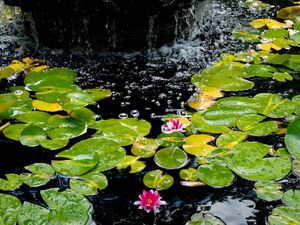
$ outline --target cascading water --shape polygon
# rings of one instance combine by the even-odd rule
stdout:
[[[73,24],[83,35],[72,34],[73,38],[86,49],[84,53],[78,53],[75,49],[67,51],[42,47],[35,32],[31,32],[31,36],[25,35],[26,25],[21,21],[25,18],[30,29],[35,27],[33,20],[22,17],[17,18],[3,25],[0,22],[0,55],[2,65],[8,64],[12,59],[21,58],[27,56],[44,59],[53,67],[69,67],[75,69],[79,75],[78,82],[83,88],[90,87],[101,87],[113,90],[112,99],[94,106],[94,110],[103,118],[112,118],[137,117],[152,120],[156,122],[158,117],[167,113],[185,113],[187,99],[195,92],[195,88],[189,83],[191,75],[215,61],[222,53],[238,51],[242,49],[239,42],[232,39],[231,32],[236,28],[246,26],[250,20],[259,15],[257,11],[249,11],[241,6],[241,1],[235,0],[206,0],[195,2],[191,6],[181,9],[175,10],[172,16],[175,22],[174,31],[174,41],[159,48],[155,48],[159,35],[157,28],[159,17],[153,14],[148,16],[147,25],[146,44],[149,49],[136,51],[119,52],[98,52],[92,50],[92,41],[90,37],[82,38],[88,31],[90,22],[84,19],[78,24]],[[191,194],[178,185],[169,193],[165,193],[166,198],[171,199],[166,207],[155,219],[154,224],[176,224],[176,221],[183,224],[195,211],[219,212],[233,206],[238,207],[241,211],[229,212],[234,215],[230,221],[230,215],[223,213],[223,219],[230,224],[240,225],[251,224],[263,224],[265,214],[269,212],[263,204],[255,205],[254,194],[251,185],[244,181],[236,183],[234,188],[224,188],[221,193],[209,187],[200,190],[194,189]],[[98,195],[88,198],[94,204],[95,218],[96,224],[147,224],[154,219],[153,215],[141,215],[132,203],[141,187],[136,185],[139,177],[128,178],[128,175],[122,172],[110,171],[112,179],[109,187]],[[44,152],[37,154],[36,150],[30,151],[21,148],[12,152],[8,159],[0,160],[4,173],[21,170],[26,165],[44,160],[50,161],[53,154]],[[105,28],[108,34],[108,41],[109,49],[117,49],[119,36],[118,27],[115,20],[110,18],[105,18]],[[20,190],[17,195],[24,199],[30,199],[34,202],[39,202],[36,190]],[[62,177],[52,182],[50,186],[58,185],[63,188],[69,184]],[[17,79],[9,81],[1,81],[3,86],[19,83]],[[14,160],[17,153],[22,160]],[[125,190],[118,188],[121,186],[129,186]],[[167,5],[176,1],[164,1]],[[200,209],[198,205],[204,205],[206,209]],[[10,143],[5,146],[10,148],[14,145]],[[159,128],[154,125],[154,131]],[[0,0],[0,6],[4,3]]]

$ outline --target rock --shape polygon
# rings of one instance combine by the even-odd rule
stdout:
[[[161,46],[174,41],[176,24],[175,12],[182,9],[185,4],[191,4],[192,0],[91,0],[4,0],[7,4],[20,6],[25,11],[31,12],[39,42],[48,47],[80,50],[112,50],[119,51],[144,48]]]

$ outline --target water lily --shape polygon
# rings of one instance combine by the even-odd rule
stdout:
[[[167,204],[166,201],[161,200],[160,194],[159,194],[157,190],[156,191],[150,190],[148,191],[144,190],[142,194],[139,195],[140,200],[134,202],[134,205],[138,205],[139,207],[139,209],[143,209],[148,213],[149,213],[153,210],[155,212],[157,212],[160,205],[165,205]]]
[[[166,124],[162,125],[162,127],[161,128],[163,133],[181,132],[185,132],[184,128],[185,129],[187,127],[186,124],[182,123],[181,120],[177,119],[170,119]]]

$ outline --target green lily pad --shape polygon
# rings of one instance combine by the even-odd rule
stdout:
[[[86,89],[83,91],[87,93],[91,96],[92,96],[94,101],[96,102],[102,100],[111,96],[112,94],[111,90],[96,88],[92,88],[94,89]]]
[[[218,137],[216,141],[216,145],[221,148],[232,148],[238,144],[239,143],[243,141],[247,138],[247,134],[245,132],[239,131],[230,130],[230,131],[223,134]]]
[[[165,190],[169,188],[173,185],[174,181],[173,177],[169,175],[163,175],[163,172],[160,170],[154,170],[145,174],[144,178],[143,179],[143,183],[149,188],[154,188],[158,190]]]
[[[73,176],[79,176],[93,169],[97,164],[98,163],[92,160],[53,160],[51,163],[52,167],[54,168],[57,173],[72,177]]]
[[[265,117],[260,115],[254,114],[250,115],[247,115],[242,117],[237,120],[237,127],[241,130],[251,135],[256,136],[261,136],[270,134],[277,131],[278,130],[277,123],[274,121],[261,122],[267,117]]]
[[[45,184],[49,182],[51,178],[54,174],[55,172],[53,168],[50,165],[42,163],[35,163],[37,164],[32,164],[24,168],[26,169],[33,173],[24,173],[20,174],[20,180],[25,184],[31,187],[38,187]]]
[[[235,146],[232,150],[232,156],[230,160],[227,160],[227,164],[230,169],[243,178],[251,180],[273,180],[280,179],[286,176],[290,172],[291,168],[291,163],[289,158],[274,157],[270,157],[264,158],[271,150],[271,146],[270,146],[256,142],[242,142]]]
[[[5,225],[14,225],[17,223],[17,219],[18,211],[21,206],[21,204],[19,200],[15,197],[11,195],[1,194],[0,192],[0,224]]]
[[[35,147],[39,145],[40,144],[40,140],[44,140],[47,138],[47,134],[45,132],[42,128],[37,126],[30,125],[25,128],[24,128],[20,134],[20,141],[23,145],[31,147]]]
[[[96,116],[94,112],[87,108],[83,108],[85,107],[78,109],[77,110],[73,110],[70,114],[70,117],[74,118],[80,120],[78,119],[85,121],[89,126],[92,122],[93,124],[96,120]]]
[[[300,118],[299,118],[295,120],[288,126],[287,131],[285,138],[285,144],[287,149],[292,156],[299,160],[300,160],[300,148],[299,150],[300,142]]]
[[[274,181],[259,181],[254,184],[255,190],[256,193],[258,198],[268,201],[277,201],[281,199],[283,195],[282,188],[280,184]]]
[[[277,72],[277,69],[274,67],[268,65],[258,64],[253,64],[246,68],[246,72],[252,76],[272,78],[274,73]]]
[[[209,214],[197,213],[191,217],[191,219],[184,225],[225,225],[225,223],[218,218],[214,216]]]
[[[29,125],[26,124],[13,124],[9,125],[7,128],[6,127],[3,131],[4,136],[8,138],[13,140],[18,141],[20,140],[20,135],[23,130]]]
[[[61,140],[74,138],[81,135],[85,133],[87,129],[87,124],[85,121],[72,118],[68,117],[62,117],[55,115],[51,117],[50,117],[48,121],[49,124],[52,129],[47,131],[48,136],[52,139],[55,140]]]
[[[198,167],[198,175],[200,180],[204,183],[210,186],[217,188],[225,187],[230,185],[233,181],[235,177],[235,176],[227,167],[220,165],[213,163],[215,164],[210,164],[202,165]]]
[[[198,178],[198,173],[196,169],[192,168],[187,168],[189,169],[182,169],[179,174],[181,179],[189,181],[196,181]]]
[[[296,108],[294,112],[296,115],[300,116],[300,95],[297,95],[293,97],[292,99],[293,103],[294,101],[296,105]]]
[[[165,148],[158,151],[155,156],[154,159],[155,162],[159,167],[167,169],[177,169],[182,167],[185,166],[188,161],[188,159],[187,155],[184,151],[179,148],[175,147],[168,147],[170,148]]]
[[[25,202],[19,211],[18,218],[18,224],[22,225],[29,224],[47,224],[51,225],[58,224],[78,224],[87,225],[91,223],[92,219],[92,206],[84,196],[72,190],[66,190],[60,193],[57,188],[53,188],[55,189],[51,189],[40,191],[43,199],[49,207],[49,210],[40,206],[35,205],[31,203]]]
[[[290,207],[283,206],[275,208],[272,212],[272,215],[268,217],[268,221],[270,225],[279,225],[296,224],[300,224],[300,209],[298,209],[291,207]]]
[[[278,94],[262,93],[257,95],[252,99],[256,101],[260,111],[258,111],[262,114],[272,118],[282,118],[287,116],[291,114],[295,111],[296,107],[295,103],[292,101],[288,99],[282,99],[280,95]]]
[[[277,13],[277,18],[286,19],[293,19],[299,16],[300,14],[300,6],[298,5],[293,5],[295,6],[291,6],[284,8],[280,9]]]
[[[217,133],[222,133],[226,132],[230,130],[227,126],[214,125],[210,124],[205,120],[201,114],[197,112],[192,116],[191,121],[194,127],[200,131],[202,132]]]
[[[273,78],[281,82],[292,81],[293,79],[293,75],[292,77],[289,73],[285,72],[277,72],[273,74]]]
[[[18,188],[22,185],[22,181],[21,183],[19,175],[15,174],[5,174],[7,180],[0,178],[0,190],[7,191],[12,191]]]
[[[38,72],[32,72],[26,76],[24,82],[26,86],[26,88],[32,91],[39,92],[40,92],[48,90],[54,90],[58,89],[63,91],[67,91],[78,90],[79,88],[78,86],[74,84],[74,83],[76,79],[76,73],[72,70],[65,68],[54,68],[46,71]]]
[[[202,71],[202,73],[194,75],[192,78],[192,83],[200,89],[203,85],[216,88],[227,91],[238,91],[247,90],[251,89],[254,85],[254,83],[242,78],[250,76],[246,73],[244,64],[236,63],[231,63],[233,64],[227,63],[229,64],[223,64],[210,67]]]
[[[146,166],[144,162],[138,161],[139,157],[138,157],[127,155],[118,163],[117,168],[120,169],[125,169],[130,166],[131,168],[130,173],[137,173],[142,171]]]
[[[260,42],[260,32],[256,31],[258,30],[245,29],[237,30],[233,31],[233,35],[235,39],[241,40],[245,42],[250,42],[255,43]]]
[[[40,127],[44,129],[48,129],[49,127],[48,120],[51,116],[49,113],[37,111],[32,111],[20,114],[18,114],[15,118],[21,122],[34,125]]]
[[[154,156],[159,145],[157,141],[158,140],[147,138],[143,138],[139,139],[132,145],[131,150],[132,154],[141,158],[148,158]]]
[[[206,156],[210,154],[216,147],[208,144],[206,143],[214,141],[216,139],[212,136],[203,134],[195,134],[185,138],[186,143],[183,145],[183,149],[188,153],[192,155],[199,156]]]
[[[69,142],[70,141],[66,139],[64,140],[57,140],[47,139],[43,139],[45,140],[40,140],[39,142],[40,144],[43,148],[51,150],[55,150],[60,149],[66,146]]]
[[[292,170],[295,175],[299,177],[300,177],[300,160],[293,160],[292,166]]]
[[[158,142],[160,146],[167,147],[181,147],[185,142],[185,135],[184,135],[181,133],[175,132],[174,132],[167,134],[163,133],[158,136],[157,138],[157,142]]]
[[[290,207],[294,207],[295,208],[300,209],[300,190],[290,190],[286,191],[283,195],[283,202]]]
[[[126,146],[123,144],[129,145],[135,142],[135,140],[139,137],[143,137],[149,134],[151,128],[151,124],[148,122],[144,120],[139,120],[135,118],[128,118],[124,119],[117,119],[101,120],[94,123],[89,126],[89,128],[94,129],[95,129],[104,133],[104,135],[102,134],[104,136],[108,136],[112,139],[116,139],[116,141],[119,141],[122,146]]]
[[[105,189],[108,185],[108,181],[105,175],[101,173],[97,172],[90,172],[79,177],[79,179],[71,179],[70,182],[70,188],[75,191],[81,194],[86,195],[94,195],[98,193],[98,189],[99,190]]]
[[[75,91],[73,92],[67,92],[63,94],[59,97],[59,104],[62,105],[63,109],[66,110],[74,110],[79,109],[84,106],[93,104],[95,102],[93,96],[92,96],[87,93],[83,91]]]

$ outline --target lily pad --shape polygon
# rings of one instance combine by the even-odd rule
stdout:
[[[47,137],[47,135],[43,129],[37,126],[30,125],[25,128],[24,128],[20,134],[20,141],[23,145],[31,147],[35,147],[39,145],[41,140],[45,140]]]
[[[278,71],[276,68],[268,65],[258,64],[253,64],[246,68],[246,72],[252,76],[262,77],[271,78],[272,78],[274,73]]]
[[[300,147],[299,149],[300,143],[300,118],[299,118],[295,120],[288,126],[287,132],[285,137],[285,141],[286,147],[290,154],[297,159],[300,160]]]
[[[292,170],[295,175],[299,177],[300,177],[300,160],[293,160],[292,166]]]
[[[87,129],[87,124],[85,121],[68,117],[63,117],[55,115],[51,117],[50,117],[48,121],[49,124],[52,129],[47,131],[48,136],[52,139],[55,140],[61,140],[74,138],[81,135],[85,133]]]
[[[191,217],[191,219],[184,225],[225,225],[225,223],[218,218],[214,216],[209,214],[197,213]]]
[[[99,190],[105,189],[108,185],[108,181],[105,175],[101,173],[97,172],[91,172],[81,176],[77,179],[71,179],[70,182],[70,188],[75,191],[81,194],[86,195],[93,195],[98,193],[98,189]]]
[[[181,134],[183,133],[174,132],[172,133],[166,134],[164,133],[160,134],[157,138],[157,140],[160,146],[167,147],[181,147],[185,142],[185,135]]]
[[[70,117],[77,119],[78,119],[85,121],[89,126],[92,122],[93,124],[96,120],[96,116],[94,112],[87,108],[83,108],[85,107],[79,109],[75,110],[74,110],[70,113]]]
[[[256,136],[261,136],[270,134],[277,131],[278,130],[277,123],[274,121],[261,122],[266,118],[266,117],[259,115],[254,114],[250,115],[247,115],[242,117],[237,120],[237,127],[241,130],[251,135]]]
[[[282,188],[280,184],[274,181],[259,181],[254,184],[256,193],[258,198],[268,201],[276,201],[281,199],[283,195]]]
[[[17,219],[18,211],[21,206],[21,204],[19,200],[15,197],[11,195],[1,194],[0,192],[0,224],[5,225],[14,225],[17,223]]]
[[[87,93],[83,91],[77,91],[73,92],[67,92],[63,94],[59,97],[59,104],[63,106],[61,107],[65,110],[74,110],[79,109],[84,106],[89,105],[94,103],[94,97]]]
[[[290,207],[294,207],[295,208],[300,209],[300,190],[290,190],[286,191],[283,195],[283,202]]]
[[[187,168],[189,169],[182,169],[179,174],[181,179],[189,181],[196,181],[198,178],[198,171],[196,169],[192,168]]]
[[[217,188],[225,187],[230,185],[233,181],[235,177],[235,176],[227,167],[220,165],[213,163],[215,164],[210,164],[202,165],[198,167],[198,175],[200,180],[204,183],[210,186]]]
[[[138,157],[127,155],[118,163],[117,168],[120,169],[125,169],[130,166],[131,168],[130,173],[137,173],[142,171],[146,166],[144,162],[138,161],[139,157]]]
[[[291,207],[290,207],[283,206],[275,208],[272,212],[272,215],[268,217],[268,221],[270,225],[277,225],[296,224],[300,224],[300,209],[298,209]]]
[[[206,143],[214,141],[216,139],[212,136],[203,134],[195,134],[185,138],[185,142],[186,142],[183,146],[184,151],[192,155],[199,156],[206,156],[210,154],[216,147],[208,144]]]
[[[51,116],[49,113],[37,111],[32,111],[28,112],[20,114],[17,115],[16,118],[18,121],[40,127],[44,129],[48,129],[49,127],[48,120]]]
[[[7,179],[7,180],[0,178],[0,190],[7,191],[12,191],[18,188],[22,185],[22,181],[21,183],[19,175],[15,174],[7,174],[5,175]]]
[[[20,135],[23,130],[29,125],[26,124],[13,124],[9,125],[7,128],[6,127],[3,131],[4,136],[8,138],[13,140],[18,141],[20,140]]]
[[[60,193],[57,188],[40,191],[43,199],[49,207],[49,210],[40,206],[35,205],[31,203],[25,202],[19,211],[18,218],[18,224],[22,225],[29,224],[47,224],[51,225],[58,224],[78,224],[87,225],[91,223],[92,219],[92,206],[84,196],[72,190],[66,190]]]
[[[173,185],[174,181],[173,177],[169,175],[163,175],[163,172],[160,170],[154,170],[145,174],[144,178],[143,179],[143,183],[149,188],[154,188],[158,190],[165,190],[169,188]]]
[[[60,149],[66,146],[69,142],[70,141],[66,139],[64,140],[57,140],[47,139],[43,139],[45,140],[40,140],[39,142],[40,144],[43,148],[51,150],[55,150]]]
[[[167,169],[177,169],[182,167],[185,166],[188,161],[188,159],[187,155],[184,151],[179,148],[175,147],[168,147],[170,148],[165,148],[158,151],[155,156],[154,159],[155,162],[159,167]]]
[[[158,140],[147,138],[140,138],[142,139],[138,139],[132,146],[131,150],[132,154],[141,158],[148,158],[154,156],[159,145],[157,141]]]
[[[112,94],[111,90],[96,88],[92,88],[94,89],[85,89],[84,92],[88,93],[93,99],[96,102],[102,100],[111,96]]]
[[[79,176],[93,169],[97,164],[98,163],[92,160],[53,160],[51,163],[52,167],[54,168],[57,173],[63,174],[63,175],[72,177],[73,176]]]
[[[239,143],[243,141],[247,138],[247,134],[245,132],[239,131],[230,130],[230,131],[223,134],[218,137],[216,141],[216,145],[219,147],[228,148],[232,148],[238,144]]]

